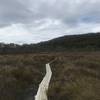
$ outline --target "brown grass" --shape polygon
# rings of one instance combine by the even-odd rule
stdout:
[[[46,63],[56,58],[58,59],[53,63],[51,65],[53,75],[48,92],[49,100],[99,100],[100,98],[100,52],[65,52],[63,53],[46,53],[34,54],[6,55],[0,55],[0,100],[32,100],[37,91],[39,83],[40,83],[42,79],[45,74],[45,63]]]

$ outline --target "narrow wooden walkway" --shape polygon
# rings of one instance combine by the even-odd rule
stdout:
[[[43,79],[41,83],[40,82],[39,87],[37,93],[35,97],[35,100],[48,100],[47,93],[50,81],[52,74],[51,68],[50,67],[50,63],[47,63],[46,66],[46,74]]]

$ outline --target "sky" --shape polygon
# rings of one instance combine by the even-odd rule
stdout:
[[[100,0],[0,0],[0,42],[11,43],[23,44],[24,43],[35,43],[43,41],[45,41],[58,37],[66,35],[79,34],[87,33],[92,32],[100,32]]]

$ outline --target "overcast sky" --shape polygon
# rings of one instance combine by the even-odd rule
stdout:
[[[36,43],[38,42],[48,40],[57,37],[70,34],[78,34],[90,32],[96,32],[100,31],[100,0],[0,0],[0,42],[4,42],[8,43],[12,42],[17,43]]]

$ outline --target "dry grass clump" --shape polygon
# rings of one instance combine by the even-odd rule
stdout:
[[[100,52],[67,52],[63,53],[48,53],[34,54],[6,55],[1,55],[0,58],[0,100],[31,100],[35,99],[33,98],[37,91],[39,83],[40,83],[42,79],[45,74],[45,63],[46,63],[56,58],[57,59],[53,64],[52,62],[51,67],[53,74],[48,93],[49,99],[50,100],[99,100],[100,98],[100,56]]]

